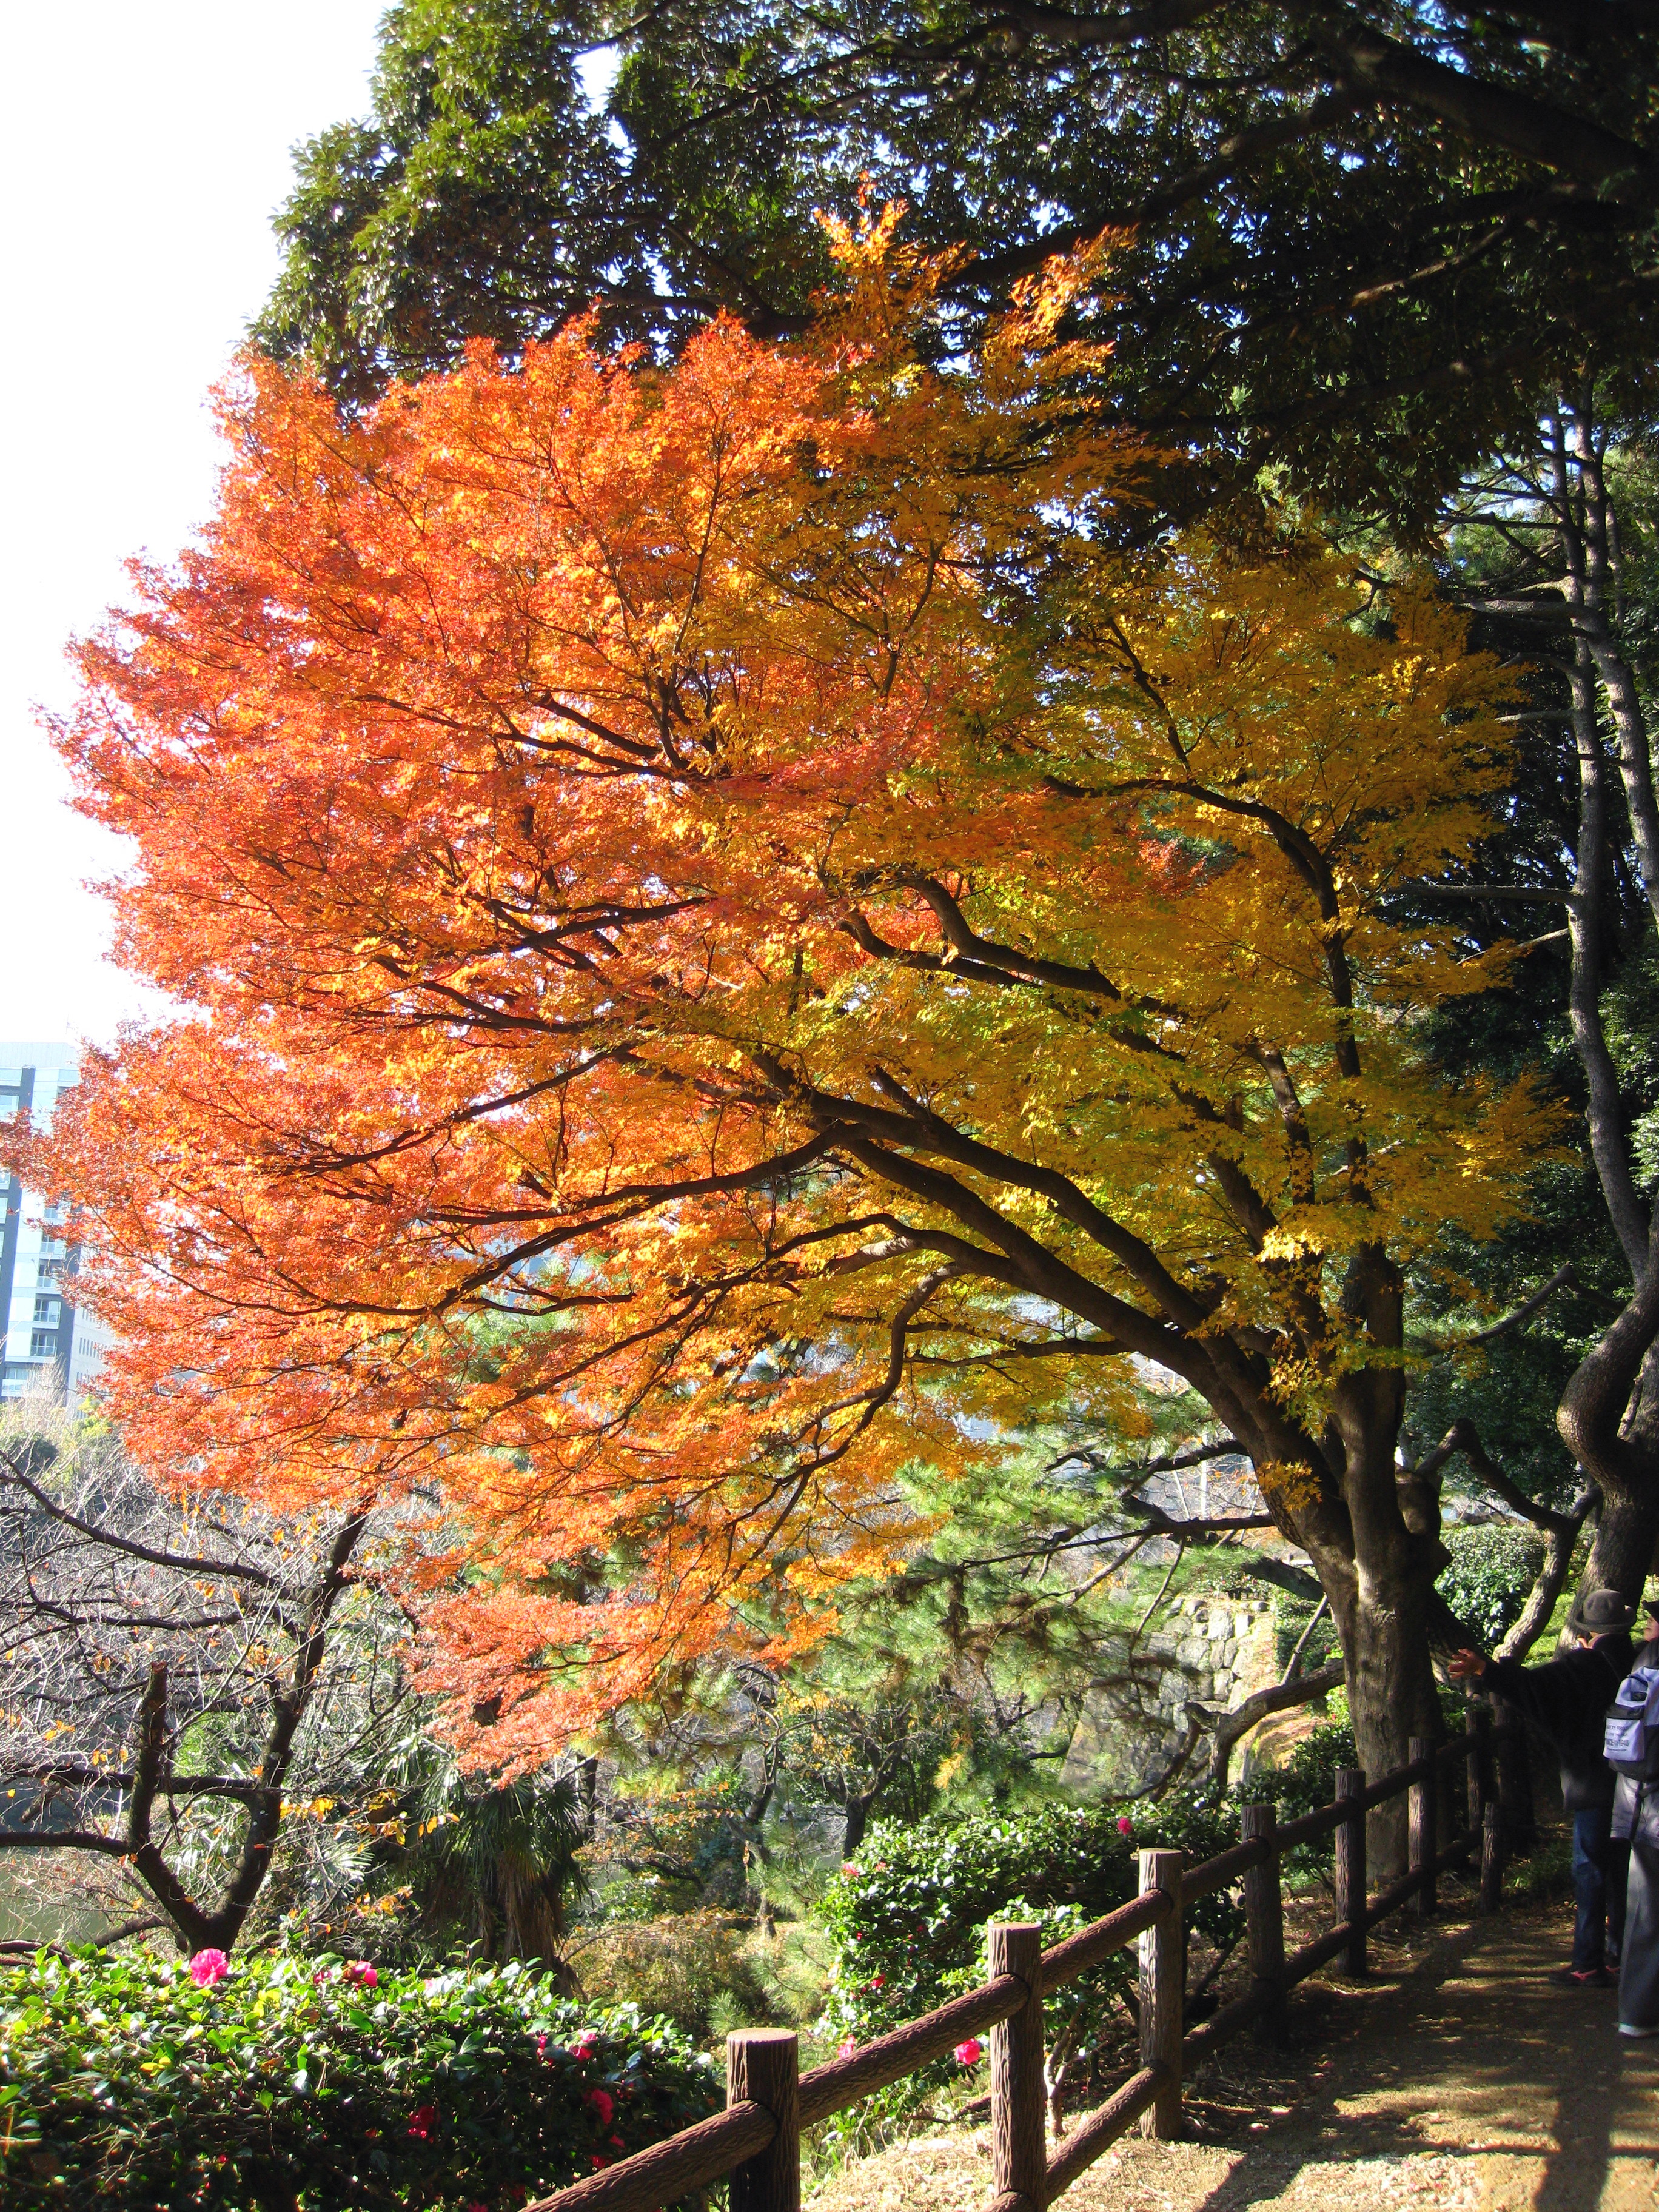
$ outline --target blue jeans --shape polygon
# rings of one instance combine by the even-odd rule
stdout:
[[[1592,1807],[1574,1813],[1572,1869],[1577,1908],[1571,1963],[1575,1970],[1588,1971],[1618,1964],[1623,1940],[1629,1844],[1611,1838],[1611,1807]]]

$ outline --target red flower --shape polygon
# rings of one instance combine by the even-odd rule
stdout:
[[[872,1990],[879,1990],[884,1984],[884,1978],[882,1974],[878,1973],[872,1978],[868,1985]]]
[[[215,1947],[199,1950],[189,1960],[190,1976],[198,1987],[210,1987],[226,1977],[229,1971],[229,1961],[223,1951]]]
[[[1133,1821],[1128,1815],[1119,1815],[1116,1823],[1118,1832],[1127,1837],[1133,1833]]]
[[[611,2094],[602,2087],[593,2087],[586,2094],[585,2101],[596,2113],[600,2125],[609,2125],[612,2119],[614,2112],[614,2101]]]
[[[343,1978],[346,1982],[370,1990],[374,1989],[379,1982],[377,1970],[371,1963],[362,1960],[354,1960],[344,1965],[341,1970]]]
[[[842,2041],[837,2049],[837,2057],[844,2059],[854,2055],[858,2048],[855,2039],[849,2036]]]
[[[957,2062],[965,2068],[971,2068],[978,2063],[982,2055],[982,2046],[978,2039],[969,2038],[955,2047],[953,2054]]]
[[[422,2142],[428,2142],[439,2120],[438,2108],[430,2103],[419,2106],[410,2117],[407,2124],[407,2132],[410,2138]]]
[[[609,2140],[611,2146],[620,2152],[624,2150],[626,2147],[623,2140],[620,2136],[613,2135]]]

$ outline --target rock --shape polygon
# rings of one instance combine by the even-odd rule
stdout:
[[[1085,1796],[1111,1797],[1137,1790],[1163,1770],[1184,1725],[1184,1708],[1177,1708],[1175,1720],[1160,1710],[1144,1716],[1127,1709],[1116,1693],[1102,1685],[1089,1690],[1059,1778],[1064,1786]]]
[[[1272,1614],[1264,1613],[1253,1622],[1249,1633],[1240,1640],[1234,1661],[1235,1676],[1233,1703],[1242,1702],[1244,1697],[1279,1680],[1276,1629]]]

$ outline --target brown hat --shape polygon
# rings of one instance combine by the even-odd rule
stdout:
[[[1636,1607],[1627,1604],[1620,1593],[1609,1589],[1599,1589],[1580,1593],[1570,1611],[1565,1627],[1575,1635],[1595,1637],[1629,1629],[1636,1617]]]

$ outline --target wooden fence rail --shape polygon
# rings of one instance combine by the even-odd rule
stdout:
[[[1178,1850],[1142,1850],[1138,1897],[1044,1953],[1035,1924],[994,1923],[988,1932],[991,1980],[979,1988],[800,2076],[793,2032],[750,2029],[729,2035],[726,2110],[527,2207],[526,2212],[656,2212],[729,2177],[732,2212],[799,2212],[801,2131],[951,2052],[960,2042],[990,2031],[994,2212],[1042,2212],[1139,2118],[1145,2133],[1167,2140],[1180,2132],[1182,2075],[1253,2022],[1269,2036],[1280,2032],[1289,1990],[1339,1956],[1351,1976],[1365,1972],[1367,1931],[1403,1909],[1427,1917],[1436,1911],[1437,1876],[1479,1853],[1480,1909],[1497,1908],[1508,1833],[1502,1806],[1529,1797],[1524,1733],[1515,1724],[1495,1729],[1486,1708],[1471,1708],[1467,1735],[1437,1747],[1414,1738],[1407,1765],[1372,1784],[1357,1769],[1339,1771],[1334,1802],[1279,1826],[1271,1803],[1243,1806],[1240,1844],[1190,1869]],[[1138,1945],[1140,2068],[1054,2151],[1046,2153],[1042,2004],[1044,1991],[1060,1987],[1132,1942]],[[1182,2018],[1183,1915],[1197,1898],[1238,1885],[1243,1895],[1251,1979],[1248,1990],[1188,2033]],[[1288,1956],[1285,1953],[1281,1869],[1288,1851],[1335,1832],[1337,1923]],[[1407,1798],[1408,1872],[1375,1897],[1366,1888],[1365,1814],[1404,1793]],[[1445,1848],[1437,1846],[1442,1771],[1461,1760],[1467,1789],[1448,1794],[1448,1811],[1463,1823]]]

